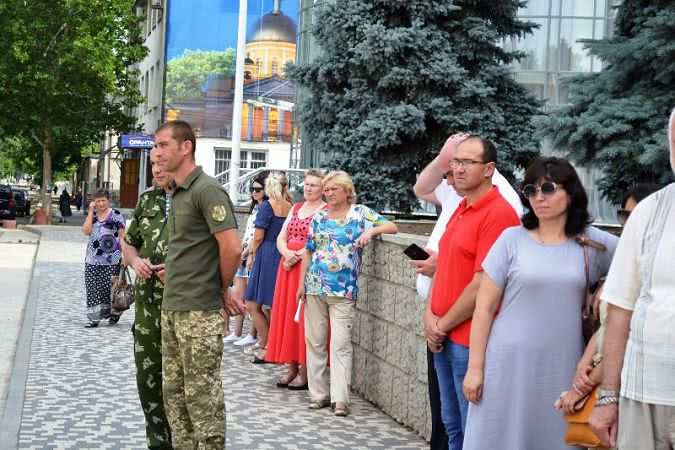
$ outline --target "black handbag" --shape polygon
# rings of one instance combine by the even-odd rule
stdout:
[[[121,272],[120,277],[113,277],[111,295],[111,305],[113,310],[120,312],[128,310],[135,300],[135,292],[133,284],[132,285],[128,268],[126,266]]]

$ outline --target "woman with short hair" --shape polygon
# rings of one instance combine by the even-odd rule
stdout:
[[[470,401],[463,450],[479,450],[497,448],[507,450],[537,449],[564,450],[567,425],[553,407],[553,403],[572,378],[584,345],[582,330],[582,308],[586,300],[585,251],[576,239],[583,234],[598,248],[588,246],[591,285],[608,272],[618,238],[590,225],[587,194],[576,172],[569,162],[559,158],[536,158],[528,167],[524,177],[522,193],[523,203],[528,211],[522,216],[522,226],[506,229],[492,247],[482,266],[484,270],[472,322],[468,370],[464,380],[464,395]]]
[[[288,179],[283,172],[275,171],[270,173],[265,182],[265,194],[269,199],[261,202],[255,222],[255,232],[251,243],[247,267],[250,272],[248,283],[244,298],[246,302],[247,309],[254,323],[260,339],[260,351],[254,356],[253,363],[260,364],[265,363],[266,349],[269,330],[269,316],[273,303],[277,272],[281,257],[276,245],[276,241],[288,214],[291,208],[291,203],[287,201],[288,187]]]
[[[394,234],[398,231],[396,225],[368,207],[355,204],[356,196],[354,185],[348,174],[342,171],[336,171],[328,174],[323,181],[323,191],[328,206],[314,215],[308,233],[305,252],[302,256],[301,279],[305,281],[299,284],[296,299],[302,302],[306,296],[305,325],[308,381],[311,400],[310,409],[319,409],[334,403],[336,416],[348,416],[349,410],[352,358],[351,332],[358,291],[357,281],[360,271],[363,247],[375,237],[385,233]],[[329,323],[331,336],[330,347],[330,391],[327,375],[327,341]]]
[[[295,318],[298,306],[296,300],[297,289],[301,281],[300,273],[302,256],[306,251],[305,246],[309,227],[315,213],[325,207],[322,197],[322,182],[324,175],[323,170],[311,169],[305,173],[303,192],[305,201],[296,204],[287,218],[277,239],[277,248],[282,256],[278,269],[266,357],[267,361],[288,365],[288,372],[277,381],[277,387],[293,390],[307,390],[306,351],[304,324],[304,311],[300,311],[299,320],[296,324]]]
[[[87,328],[94,328],[98,326],[100,321],[107,318],[110,325],[116,324],[120,319],[122,312],[113,310],[111,306],[111,277],[119,276],[122,257],[122,245],[125,228],[125,219],[119,210],[110,208],[108,191],[98,190],[89,206],[89,211],[82,228],[83,233],[89,237],[86,254],[85,263],[86,315],[89,322],[83,326]]]

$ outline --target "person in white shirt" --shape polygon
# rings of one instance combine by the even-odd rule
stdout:
[[[432,279],[436,269],[439,242],[446,228],[448,221],[464,197],[455,189],[454,183],[453,172],[450,166],[450,160],[454,158],[455,150],[460,143],[469,137],[469,134],[459,133],[448,138],[438,155],[431,163],[426,166],[420,174],[414,188],[415,195],[421,200],[428,201],[441,208],[441,213],[424,250],[430,255],[429,259],[409,262],[415,268],[418,275],[416,284],[421,303],[426,303]],[[448,448],[448,440],[441,417],[440,407],[440,397],[433,355],[427,347],[428,380],[432,419],[432,428],[430,449],[435,450],[444,450]],[[501,195],[511,204],[519,217],[523,215],[523,207],[519,196],[505,178],[495,169],[492,179],[493,184],[497,186]]]
[[[589,420],[592,429],[605,445],[616,446],[621,449],[642,449],[669,450],[675,448],[675,309],[675,272],[670,264],[675,250],[675,182],[640,202],[628,219],[617,248],[601,297],[609,304],[605,342],[602,380],[598,393],[598,399]],[[675,109],[670,116],[669,130],[670,160],[675,173]]]

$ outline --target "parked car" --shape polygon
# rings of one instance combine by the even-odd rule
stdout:
[[[16,216],[16,203],[14,199],[13,191],[11,187],[7,185],[0,185],[0,219],[15,220]]]
[[[16,205],[16,214],[22,217],[30,214],[31,210],[31,199],[30,194],[28,191],[20,189],[14,189],[14,197]]]

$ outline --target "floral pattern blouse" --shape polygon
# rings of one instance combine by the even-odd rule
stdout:
[[[306,245],[307,250],[313,252],[305,281],[305,288],[306,294],[343,297],[356,302],[358,291],[357,280],[360,271],[362,248],[356,246],[356,241],[365,231],[388,222],[386,218],[367,207],[362,205],[352,205],[345,217],[341,219],[328,219],[326,209],[319,211],[315,214],[309,229]]]
[[[103,221],[99,221],[95,210],[92,220],[92,230],[89,238],[86,255],[85,263],[91,265],[116,265],[120,263],[121,257],[121,250],[119,236],[119,230],[125,228],[125,219],[119,210],[112,209],[107,218]]]

